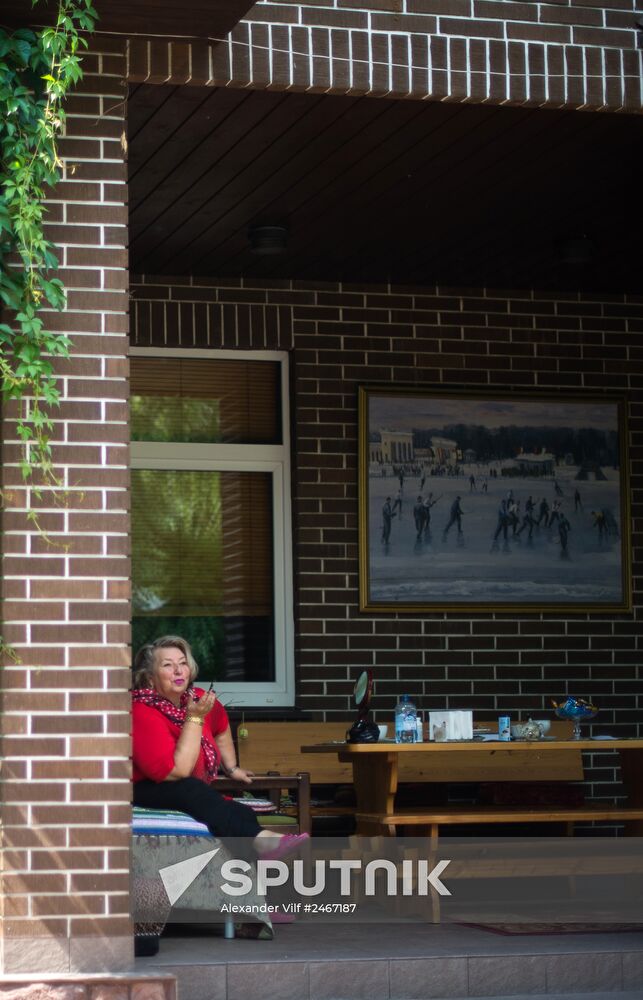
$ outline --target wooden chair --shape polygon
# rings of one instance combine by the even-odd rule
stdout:
[[[277,832],[284,832],[284,827],[297,826],[297,832],[311,833],[310,777],[307,772],[285,775],[272,772],[266,774],[258,774],[250,785],[228,778],[218,778],[215,785],[216,790],[222,793],[231,792],[238,796],[246,792],[252,793],[265,792],[274,804],[279,806],[282,790],[296,790],[296,816],[283,819],[275,817],[271,814],[258,814],[259,823],[267,829],[273,829]],[[291,819],[290,825],[287,820]]]

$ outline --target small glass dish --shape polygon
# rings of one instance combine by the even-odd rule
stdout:
[[[554,703],[555,713],[558,718],[573,721],[574,725],[572,739],[581,740],[581,722],[594,718],[599,710],[597,706],[595,706],[583,699],[570,697],[564,702]]]

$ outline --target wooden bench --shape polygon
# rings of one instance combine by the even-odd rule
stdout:
[[[295,774],[304,771],[309,772],[311,785],[332,784],[353,784],[352,763],[340,761],[334,753],[302,754],[301,746],[335,743],[340,747],[351,722],[251,722],[246,724],[248,737],[238,741],[239,763],[244,767],[259,773]],[[583,768],[580,750],[577,754],[563,753],[549,754],[546,763],[535,758],[518,770],[515,762],[502,755],[495,754],[487,744],[480,744],[474,761],[469,755],[466,760],[460,755],[447,753],[435,758],[419,753],[404,754],[399,766],[399,783],[428,783],[531,782],[567,782],[583,780]],[[551,732],[562,739],[571,734],[572,723],[554,721]]]
[[[333,753],[307,754],[301,752],[301,746],[333,743],[342,744],[350,722],[250,722],[246,724],[248,737],[238,741],[239,762],[242,766],[263,774],[269,773],[294,774],[301,771],[309,772],[311,785],[328,784],[353,784],[352,764],[340,760]],[[469,755],[466,760],[460,754],[441,754],[438,759],[419,753],[406,754],[400,762],[399,783],[451,782],[462,783],[528,781],[566,782],[583,780],[582,754],[559,753],[549,754],[546,763],[535,758],[518,770],[515,762],[502,755],[495,754],[488,745],[481,743],[474,761]],[[572,724],[564,721],[553,721],[551,734],[564,738],[571,734]],[[480,725],[493,725],[481,721]]]
[[[350,764],[341,764],[334,754],[314,756],[301,753],[301,746],[311,743],[342,742],[351,723],[321,722],[249,722],[244,726],[249,735],[244,739],[237,739],[239,762],[242,767],[264,774],[271,772],[282,774],[293,774],[304,771],[309,773],[311,785],[326,784],[352,784],[352,769]]]
[[[300,747],[309,740],[318,743],[343,740],[349,723],[286,722],[248,722],[245,726],[249,734],[246,739],[237,739],[238,758],[241,766],[258,774],[287,775],[306,773],[309,782],[305,792],[308,798],[304,821],[308,826],[300,824],[301,829],[310,832],[312,816],[354,814],[354,807],[335,805],[320,807],[310,806],[310,786],[315,785],[352,785],[352,767],[340,763],[335,755],[325,755],[313,759],[309,756],[301,753]],[[261,779],[257,778],[249,788],[260,787]],[[272,778],[277,783],[279,778]]]
[[[428,836],[433,840],[437,839],[440,827],[456,825],[474,825],[532,823],[563,823],[569,826],[577,822],[604,821],[624,822],[643,819],[643,808],[612,806],[598,802],[589,802],[581,806],[565,807],[530,807],[520,806],[510,807],[466,806],[452,805],[420,811],[402,810],[390,814],[382,813],[357,813],[358,823],[385,829],[402,827],[407,830],[409,835]]]

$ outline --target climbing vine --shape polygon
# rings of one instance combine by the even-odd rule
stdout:
[[[52,359],[69,357],[71,343],[65,334],[47,331],[45,310],[65,308],[65,292],[62,281],[52,274],[59,267],[54,245],[45,237],[45,200],[62,177],[63,167],[56,147],[65,125],[64,101],[71,88],[82,78],[81,51],[88,46],[86,35],[92,33],[98,16],[90,0],[59,0],[54,24],[40,29],[20,28],[11,32],[0,28],[0,302],[5,322],[0,323],[0,376],[3,401],[16,400],[18,404],[17,433],[21,443],[20,467],[23,481],[38,495],[42,485],[60,491],[62,484],[55,475],[51,451],[52,409],[60,403]],[[31,510],[26,515],[37,524],[37,515]]]

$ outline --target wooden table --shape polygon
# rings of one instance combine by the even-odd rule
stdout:
[[[375,743],[371,744],[342,744],[332,743],[302,746],[302,753],[337,754],[340,761],[351,763],[357,802],[357,833],[364,835],[387,833],[394,835],[400,826],[415,827],[417,833],[436,835],[439,826],[458,823],[569,822],[600,819],[625,821],[627,833],[643,836],[643,739],[600,740],[559,739],[536,741],[480,741],[428,742],[416,744]],[[407,759],[421,762],[424,779],[437,782],[499,780],[527,781],[540,780],[583,780],[582,756],[584,752],[597,754],[618,752],[627,801],[624,807],[597,802],[584,806],[560,808],[427,807],[414,811],[396,810],[395,799],[401,767]]]

